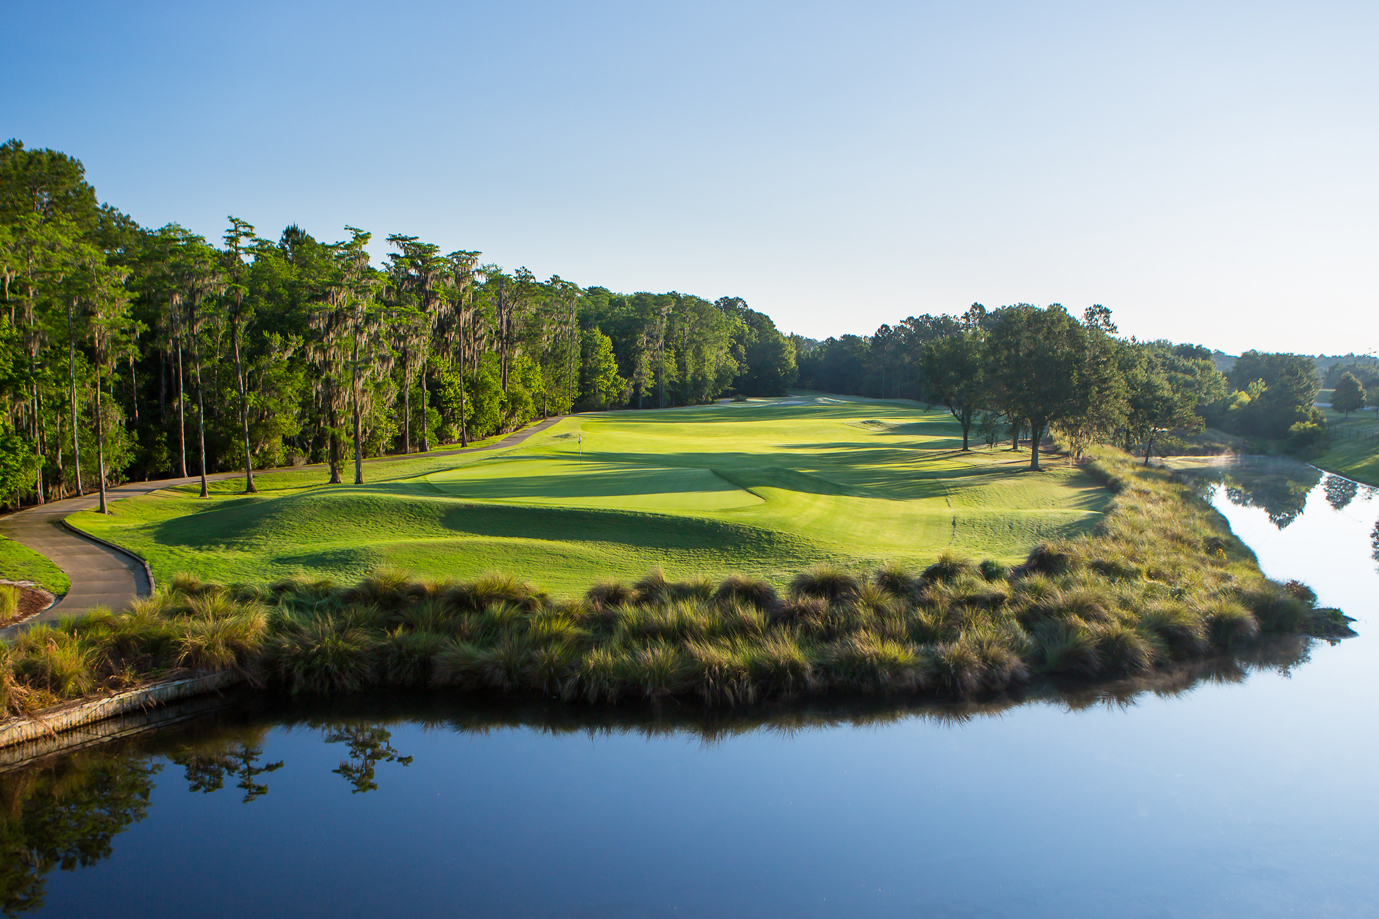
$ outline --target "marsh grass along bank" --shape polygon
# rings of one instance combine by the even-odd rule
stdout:
[[[338,693],[385,686],[430,686],[595,702],[682,697],[716,707],[833,693],[922,693],[960,697],[1005,691],[1045,676],[1105,680],[1141,675],[1219,656],[1250,656],[1263,636],[1343,634],[1344,617],[1319,608],[1305,585],[1270,582],[1216,513],[1170,474],[1105,450],[1089,466],[1116,494],[1110,510],[1094,534],[1037,546],[1017,568],[945,553],[922,571],[887,565],[865,574],[821,564],[796,575],[782,594],[757,577],[671,581],[655,570],[635,583],[602,581],[578,599],[557,599],[515,578],[493,575],[462,583],[415,579],[402,572],[381,570],[348,589],[324,580],[292,578],[264,587],[222,587],[182,577],[122,615],[99,611],[53,628],[33,628],[0,654],[4,705],[14,712],[178,672],[237,669],[256,685],[296,693]]]

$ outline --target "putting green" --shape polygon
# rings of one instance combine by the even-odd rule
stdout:
[[[824,560],[862,569],[888,559],[919,567],[949,546],[974,557],[1016,562],[1040,541],[1076,534],[1094,526],[1110,499],[1107,491],[1078,469],[1052,457],[1045,472],[1028,473],[1028,452],[996,448],[961,452],[959,428],[949,415],[911,402],[794,398],[656,411],[572,415],[508,450],[475,454],[425,455],[369,464],[365,486],[320,484],[320,470],[273,471],[256,477],[260,495],[238,495],[238,481],[217,482],[210,500],[197,499],[194,486],[118,502],[111,517],[81,512],[71,522],[147,557],[160,580],[184,569],[213,580],[263,583],[300,570],[353,580],[380,564],[398,565],[428,576],[470,578],[492,568],[519,575],[560,593],[575,593],[601,577],[635,578],[659,564],[673,577],[742,571],[783,583],[803,567]]]

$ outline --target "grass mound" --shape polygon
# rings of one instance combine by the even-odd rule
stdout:
[[[125,614],[98,613],[27,632],[0,657],[0,692],[9,711],[24,710],[174,672],[237,669],[257,684],[295,693],[330,694],[374,687],[432,685],[473,692],[522,693],[593,702],[685,696],[711,706],[735,706],[772,698],[837,693],[925,693],[954,696],[1000,692],[1038,678],[1108,680],[1236,654],[1248,659],[1260,638],[1270,634],[1326,633],[1335,625],[1304,584],[1270,582],[1214,511],[1169,475],[1105,450],[1091,469],[1115,488],[1115,503],[1095,534],[1039,546],[1014,570],[947,552],[918,573],[890,563],[863,577],[826,563],[797,574],[784,601],[765,579],[736,575],[717,582],[706,579],[674,580],[655,568],[633,584],[604,580],[576,600],[558,599],[521,580],[493,573],[470,581],[420,580],[398,570],[381,569],[348,589],[307,577],[284,579],[267,586],[220,587],[184,575]]]

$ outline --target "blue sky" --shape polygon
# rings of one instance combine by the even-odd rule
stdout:
[[[1125,333],[1241,348],[1337,353],[1375,349],[1379,266],[1379,5],[1354,3],[394,3],[77,3],[9,4],[0,133],[82,158],[99,195],[150,227],[175,220],[215,240],[233,213],[273,238],[292,221],[322,239],[342,238],[345,223],[485,252],[485,260],[611,288],[741,296],[787,329],[816,337],[871,330],[909,315],[1020,302],[1108,305]]]

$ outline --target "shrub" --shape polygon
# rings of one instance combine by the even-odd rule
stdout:
[[[1029,554],[1025,562],[1021,567],[1021,573],[1033,572],[1047,575],[1064,574],[1070,569],[1072,562],[1071,554],[1057,547],[1046,544],[1038,544]]]
[[[859,587],[859,582],[856,576],[837,566],[825,563],[816,565],[810,569],[797,575],[791,582],[791,594],[795,597],[814,597],[832,601],[855,596]]]
[[[926,568],[921,575],[921,580],[927,583],[941,582],[945,583],[954,581],[966,575],[970,575],[976,571],[976,567],[970,559],[958,555],[950,550],[945,550],[939,557],[937,561]]]
[[[45,690],[58,698],[67,699],[77,698],[93,691],[97,685],[92,649],[68,629],[39,626],[21,635],[14,646],[20,653],[14,664],[14,673],[31,686]]]
[[[1053,673],[1074,673],[1086,676],[1094,676],[1101,670],[1102,659],[1095,636],[1085,623],[1068,621],[1044,623],[1035,633],[1037,648],[1046,669]]]
[[[724,579],[714,592],[714,599],[720,603],[747,603],[763,611],[772,609],[780,602],[775,590],[767,580],[743,575],[731,575]]]
[[[1227,648],[1241,642],[1254,639],[1260,632],[1260,625],[1254,615],[1240,603],[1229,600],[1216,599],[1203,607],[1202,612],[1211,642],[1218,647]]]
[[[359,690],[367,684],[371,675],[373,643],[367,633],[358,628],[342,628],[340,624],[327,618],[317,618],[305,624],[295,624],[276,636],[268,646],[265,661],[269,675],[287,688],[292,694],[309,693],[350,692]]]
[[[1191,610],[1178,604],[1161,604],[1152,605],[1141,617],[1141,628],[1147,635],[1156,636],[1174,655],[1184,657],[1200,653],[1205,650],[1208,644],[1206,624],[1201,617]]]
[[[913,575],[898,564],[887,562],[874,572],[872,580],[874,584],[894,597],[902,599],[913,598],[919,586],[918,581]]]
[[[1136,674],[1151,670],[1157,657],[1155,643],[1134,629],[1122,623],[1109,623],[1094,628],[1092,632],[1096,656],[1103,662],[1106,670],[1113,673]]]
[[[616,580],[604,580],[598,582],[587,591],[585,596],[593,607],[598,610],[614,607],[622,606],[633,601],[634,597],[633,589]]]
[[[424,629],[410,630],[399,628],[387,634],[378,644],[376,651],[377,680],[387,684],[401,686],[424,686],[432,680],[434,659],[445,645],[446,639],[443,634]]]
[[[373,604],[387,610],[394,610],[424,594],[420,584],[416,582],[408,572],[394,568],[384,567],[376,569],[365,577],[356,587],[345,592],[343,599],[348,603]]]
[[[982,577],[989,582],[1002,581],[1008,577],[1008,567],[1000,562],[988,559],[981,562],[979,567],[979,571]]]
[[[267,613],[260,607],[246,607],[236,614],[204,619],[189,619],[183,624],[178,642],[177,666],[193,669],[215,671],[240,667],[257,648],[267,629]]]

